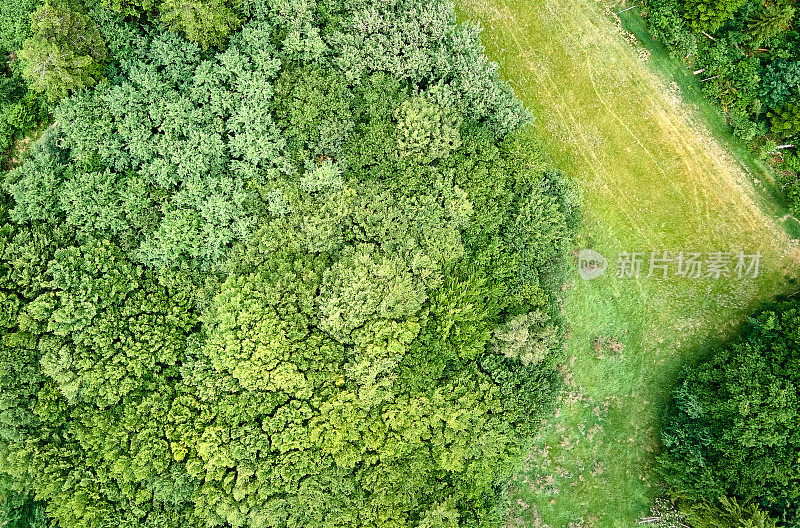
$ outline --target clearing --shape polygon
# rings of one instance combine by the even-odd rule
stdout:
[[[610,259],[607,274],[588,282],[575,275],[564,289],[564,308],[568,324],[568,389],[556,418],[550,420],[520,474],[510,481],[509,496],[513,511],[507,526],[551,527],[632,527],[647,511],[659,485],[652,469],[658,446],[659,419],[682,366],[697,359],[702,345],[723,340],[748,313],[777,294],[790,291],[798,265],[797,241],[790,239],[779,219],[785,212],[767,198],[768,172],[757,162],[719,140],[724,134],[720,117],[699,97],[685,96],[678,83],[665,80],[658,62],[607,12],[612,7],[589,0],[460,0],[460,16],[482,23],[488,56],[499,63],[502,74],[536,116],[535,131],[555,165],[580,182],[584,195],[584,219],[576,249],[590,246]],[[761,252],[761,269],[757,278],[646,278],[650,251]],[[644,252],[641,279],[614,277],[619,252]]]

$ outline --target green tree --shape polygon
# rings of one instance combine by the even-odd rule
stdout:
[[[78,89],[92,86],[105,74],[106,47],[98,28],[88,16],[46,2],[35,10],[31,15],[31,36],[24,41],[20,55],[25,64],[23,74],[33,90],[44,93],[50,101],[55,101]]]
[[[401,157],[413,155],[420,155],[427,159],[435,159],[443,157],[461,145],[460,130],[460,124],[457,115],[447,115],[441,108],[422,97],[418,96],[404,102],[396,112],[397,126],[397,144]]]
[[[119,13],[123,16],[128,17],[138,18],[154,10],[156,4],[155,0],[102,0],[102,5],[106,8],[115,12]]]
[[[555,349],[559,342],[558,330],[553,324],[546,324],[550,317],[540,312],[533,312],[528,314],[520,315],[511,318],[508,322],[494,330],[493,345],[495,351],[523,363],[524,365],[537,364],[541,362]]]
[[[800,133],[800,105],[792,103],[790,103],[784,107],[773,111],[769,113],[771,120],[771,131],[780,138],[788,138]]]
[[[780,107],[797,98],[800,97],[800,62],[796,61],[780,60],[776,60],[771,63],[765,68],[761,90],[761,96],[768,107]]]
[[[0,493],[0,524],[5,528],[49,528],[51,525],[50,521],[45,512],[45,504],[34,500],[26,495],[9,491],[4,491]]]
[[[684,5],[684,17],[688,20],[691,27],[697,33],[704,32],[714,32],[727,20],[731,18],[738,9],[744,4],[746,0],[687,0]]]
[[[800,418],[798,403],[800,379],[800,308],[796,300],[785,300],[751,317],[744,334],[728,346],[716,352],[710,360],[689,371],[686,379],[675,392],[675,407],[663,432],[664,453],[660,459],[662,473],[669,484],[695,500],[715,501],[720,495],[751,498],[767,505],[789,523],[797,521],[797,497],[800,492],[800,480],[796,471],[800,450],[800,434],[795,426]]]
[[[756,43],[761,43],[786,31],[790,28],[795,15],[795,8],[791,4],[780,2],[767,2],[760,11],[748,21],[748,30]]]
[[[37,7],[38,2],[35,0],[22,0],[18,2],[0,2],[0,49],[8,52],[17,51],[21,48],[24,41],[29,35],[31,30],[30,15]]]
[[[222,0],[162,0],[158,5],[161,20],[170,28],[184,33],[189,40],[199,43],[204,49],[213,46],[217,46],[223,43],[230,33],[237,29],[241,22],[234,11]]]
[[[686,520],[694,528],[775,528],[777,524],[775,519],[771,517],[755,503],[746,501],[741,502],[736,499],[723,496],[715,501],[704,501],[693,504],[685,508]]]

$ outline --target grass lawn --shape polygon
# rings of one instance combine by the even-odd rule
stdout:
[[[718,113],[691,92],[697,84],[657,50],[653,58],[604,11],[609,7],[591,0],[460,0],[460,16],[482,23],[488,56],[500,64],[501,72],[537,118],[533,128],[556,166],[580,182],[584,195],[584,222],[576,248],[591,247],[610,258],[608,274],[588,282],[575,275],[565,287],[563,305],[569,326],[566,374],[568,389],[555,419],[550,420],[522,472],[510,481],[508,526],[633,527],[660,489],[652,467],[658,448],[659,421],[681,367],[697,359],[704,347],[725,338],[747,314],[765,300],[794,288],[787,279],[798,270],[798,249],[778,219],[786,213],[769,198],[769,170],[747,156],[742,145],[727,146],[728,135]],[[646,279],[649,251],[740,251],[761,253],[761,270],[757,279]],[[646,253],[640,280],[614,277],[617,254],[624,251]]]

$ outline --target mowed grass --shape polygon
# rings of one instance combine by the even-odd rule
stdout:
[[[500,64],[502,74],[537,118],[533,129],[557,167],[580,182],[583,192],[583,223],[576,248],[591,247],[610,258],[608,274],[591,281],[582,281],[576,273],[564,287],[563,306],[568,324],[567,357],[564,372],[568,387],[556,417],[550,420],[521,472],[510,481],[508,526],[597,527],[631,527],[646,513],[660,486],[652,468],[659,448],[659,423],[682,367],[698,359],[707,345],[724,340],[759,304],[794,288],[789,282],[798,269],[798,247],[774,217],[782,213],[753,182],[768,175],[754,160],[742,159],[719,142],[719,130],[710,130],[707,112],[683,101],[679,89],[656,74],[658,70],[595,0],[460,0],[460,16],[482,23],[488,56]],[[761,253],[761,269],[757,279],[648,279],[646,260],[639,279],[618,279],[613,274],[619,252],[650,251],[740,251]],[[593,344],[602,335],[606,344],[598,347]]]

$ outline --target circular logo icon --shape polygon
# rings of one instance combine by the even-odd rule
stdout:
[[[582,249],[578,255],[578,274],[585,280],[591,280],[605,274],[608,265],[607,260],[603,255],[598,252],[591,249]]]

